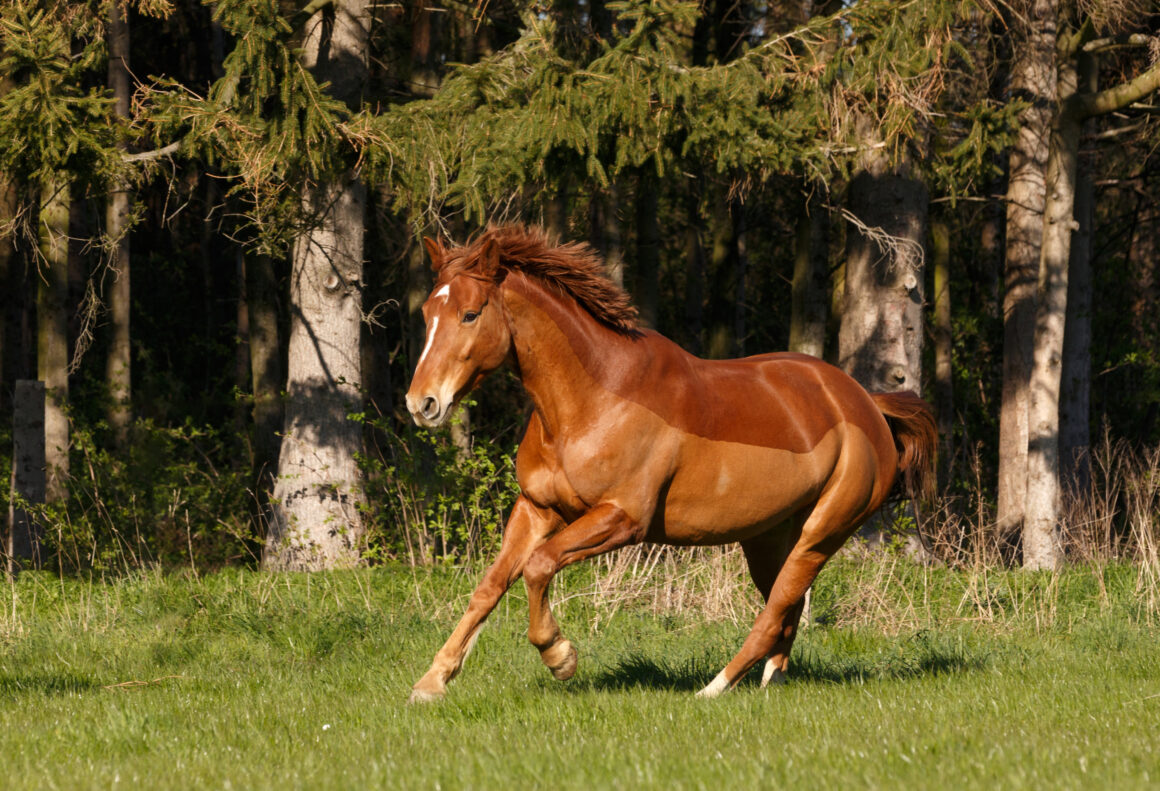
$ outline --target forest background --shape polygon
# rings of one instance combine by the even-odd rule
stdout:
[[[918,389],[936,406],[940,426],[939,497],[918,510],[938,558],[1056,568],[1069,557],[1156,558],[1160,521],[1160,273],[1156,89],[1160,86],[1160,4],[1138,0],[1013,0],[1009,2],[603,2],[375,3],[361,0],[78,3],[8,0],[0,14],[0,415],[0,471],[39,501],[5,492],[12,562],[102,572],[146,566],[260,564],[273,568],[322,568],[397,557],[414,563],[471,562],[493,549],[515,490],[510,462],[529,408],[511,374],[489,380],[449,433],[414,430],[401,399],[425,337],[419,308],[432,284],[420,242],[424,234],[461,241],[493,221],[537,222],[562,240],[589,240],[653,326],[699,355],[720,358],[789,348],[832,360],[872,390]],[[20,443],[21,426],[44,424],[45,459]]]

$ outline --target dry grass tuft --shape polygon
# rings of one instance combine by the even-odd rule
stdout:
[[[594,582],[582,595],[591,596],[595,609],[592,627],[594,631],[609,621],[625,605],[658,615],[696,612],[707,621],[752,622],[763,603],[749,577],[744,558],[739,546],[701,547],[688,549],[651,545],[639,545],[600,557],[594,561]]]

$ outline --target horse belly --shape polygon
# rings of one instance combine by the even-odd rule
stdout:
[[[803,453],[731,442],[715,441],[693,436],[686,437],[681,461],[664,498],[664,506],[649,539],[665,543],[691,545],[722,544],[747,539],[783,522],[817,499],[837,464],[840,448],[840,431],[834,428],[811,450]]]

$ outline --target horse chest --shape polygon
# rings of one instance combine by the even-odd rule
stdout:
[[[592,452],[586,443],[573,443],[563,446],[538,438],[537,442],[522,444],[517,459],[517,478],[524,494],[536,504],[556,510],[571,521],[602,500],[615,476],[609,460],[599,452]]]

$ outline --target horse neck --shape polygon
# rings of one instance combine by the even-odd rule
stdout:
[[[612,395],[598,384],[603,372],[628,369],[641,351],[639,344],[602,324],[570,297],[555,292],[535,279],[518,272],[512,272],[504,279],[503,296],[520,377],[549,433],[555,435],[576,423],[590,422],[593,411],[606,408],[605,400]]]

